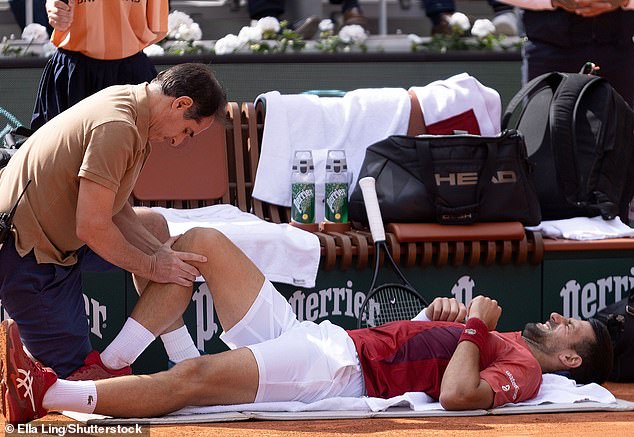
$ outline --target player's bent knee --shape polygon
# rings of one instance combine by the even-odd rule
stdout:
[[[230,242],[226,236],[216,229],[196,227],[189,230],[177,240],[173,247],[176,250],[193,252],[205,255],[209,257],[215,253],[218,253],[219,249]]]

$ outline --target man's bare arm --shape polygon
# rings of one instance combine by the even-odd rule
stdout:
[[[501,309],[495,300],[478,295],[471,303],[469,310],[469,317],[464,334],[449,362],[442,379],[440,394],[440,404],[448,410],[485,409],[493,406],[494,396],[493,390],[487,382],[480,377],[480,352],[479,345],[486,341],[488,331],[494,329],[501,314]]]
[[[185,261],[192,261],[205,262],[206,258],[199,255],[172,251],[171,246],[177,238],[172,238],[162,245],[152,254],[145,253],[148,247],[139,248],[126,239],[123,234],[113,221],[112,215],[115,193],[103,186],[87,179],[81,178],[78,198],[77,215],[77,236],[99,255],[108,261],[132,273],[156,282],[170,282],[185,286],[191,286],[199,271]]]

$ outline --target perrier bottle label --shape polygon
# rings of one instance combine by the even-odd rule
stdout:
[[[314,223],[315,215],[315,186],[311,183],[292,183],[292,196],[291,217],[292,221],[299,223]]]
[[[325,212],[325,217],[327,221],[335,223],[348,223],[348,187],[346,183],[332,183],[330,182],[325,184],[325,201],[326,205]]]

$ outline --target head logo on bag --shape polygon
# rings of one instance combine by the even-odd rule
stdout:
[[[436,181],[436,185],[439,186],[444,183],[454,186],[477,185],[479,177],[477,172],[465,172],[461,173],[450,173],[443,175],[439,173],[435,173],[434,176]],[[517,174],[511,170],[507,170],[505,171],[497,171],[495,175],[491,178],[491,182],[495,184],[502,183],[517,183]]]
[[[498,136],[486,137],[475,135],[450,135],[392,136],[368,147],[358,179],[369,176],[375,177],[377,194],[385,222],[436,222],[444,224],[465,224],[477,222],[508,221],[519,221],[528,226],[538,224],[541,219],[538,201],[522,136],[517,131],[509,130]],[[349,217],[353,222],[367,223],[363,201],[359,187],[354,187],[349,206]]]

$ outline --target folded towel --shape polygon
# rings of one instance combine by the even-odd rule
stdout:
[[[290,174],[295,150],[312,150],[316,183],[315,219],[320,222],[324,217],[324,195],[325,165],[328,149],[345,149],[348,169],[352,176],[352,187],[355,183],[368,146],[393,134],[406,134],[411,106],[407,90],[394,88],[377,89],[361,89],[349,92],[342,97],[319,97],[315,95],[282,95],[276,90],[257,97],[266,101],[266,112],[260,159],[257,171],[253,194],[255,198],[277,205],[290,206],[291,190]]]
[[[414,411],[443,410],[441,404],[424,393],[420,392],[411,392],[388,399],[367,397],[357,398],[344,397],[330,398],[312,403],[292,402],[268,402],[234,405],[203,407],[187,407],[171,414],[175,415],[204,414],[217,412],[240,411],[347,411],[384,411],[391,407],[398,406],[405,406]],[[535,405],[547,403],[572,403],[590,401],[608,404],[616,402],[616,398],[605,388],[597,384],[577,385],[571,380],[563,376],[554,374],[543,374],[543,381],[537,396],[531,400],[515,404],[507,404],[501,408],[512,408],[519,405]]]
[[[225,204],[193,209],[169,209],[158,207],[152,208],[166,217],[171,235],[178,235],[194,227],[208,227],[218,229],[236,244],[254,263],[270,281],[290,284],[310,288],[314,287],[320,260],[320,244],[318,238],[313,234],[285,224],[275,224],[262,220],[256,216],[242,211],[234,206]],[[201,283],[205,279],[198,278]]]
[[[428,133],[436,135],[448,135],[453,134],[454,130],[465,131],[470,134],[486,136],[495,136],[500,133],[501,111],[501,103],[499,94],[494,89],[486,87],[467,73],[462,73],[443,80],[435,81],[423,87],[412,87],[420,103]]]
[[[581,217],[559,220],[543,221],[537,226],[525,228],[532,231],[540,231],[545,236],[551,238],[559,238],[575,240],[596,240],[613,238],[634,237],[634,230],[623,223],[619,217],[609,220],[604,220],[599,216],[591,218]]]

